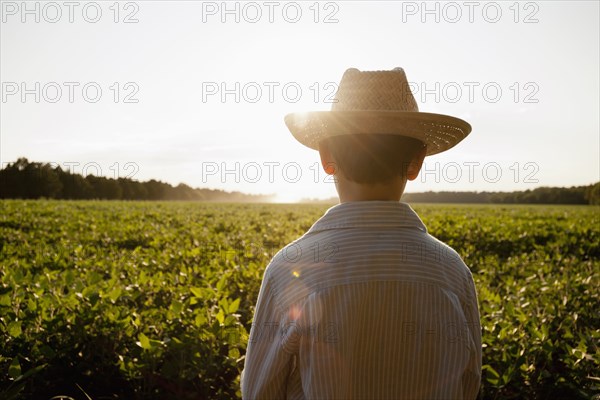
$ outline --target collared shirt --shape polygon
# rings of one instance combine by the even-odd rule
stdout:
[[[481,331],[475,286],[470,271],[455,251],[429,234],[421,220],[408,204],[390,201],[345,202],[331,208],[303,236],[279,251],[266,269],[256,307],[242,377],[242,397],[249,400],[266,399],[472,399],[477,396],[481,375]]]

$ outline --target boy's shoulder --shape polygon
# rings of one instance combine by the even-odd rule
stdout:
[[[389,229],[352,228],[341,227],[322,230],[310,230],[278,251],[271,260],[265,271],[265,278],[280,281],[298,280],[301,276],[328,274],[333,270],[357,270],[385,264],[409,268],[429,268],[460,279],[471,279],[471,272],[457,251],[449,245],[430,234],[426,229]],[[373,267],[374,273],[378,269]],[[315,277],[316,282],[320,278]]]

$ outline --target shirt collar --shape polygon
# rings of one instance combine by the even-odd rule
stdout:
[[[307,233],[314,233],[322,230],[364,227],[412,227],[427,232],[426,227],[413,209],[406,203],[394,201],[357,201],[342,203],[329,208],[323,216],[313,224]]]

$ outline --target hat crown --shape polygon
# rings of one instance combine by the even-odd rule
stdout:
[[[345,71],[335,96],[335,101],[332,105],[332,111],[349,111],[368,110],[418,112],[418,106],[413,95],[405,73],[401,67],[388,71],[360,71],[354,67]]]

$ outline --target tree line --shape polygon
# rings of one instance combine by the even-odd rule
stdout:
[[[220,190],[195,188],[182,184],[175,186],[159,181],[153,180],[142,182],[126,178],[115,179],[91,175],[84,176],[65,171],[58,166],[54,167],[48,163],[30,162],[25,158],[21,158],[0,170],[0,198],[37,199],[41,198],[62,199],[150,200],[226,201],[233,202],[267,202],[272,200],[273,195],[252,195],[239,192],[228,192]],[[405,193],[401,200],[406,202],[453,203],[566,204],[587,204],[600,205],[600,182],[591,185],[565,188],[561,187],[542,187],[530,190],[511,192],[439,192]],[[338,199],[332,198],[327,200],[305,199],[302,202],[336,203]]]
[[[503,204],[582,204],[600,205],[600,182],[591,185],[566,188],[560,187],[542,187],[531,190],[508,192],[458,192],[444,191],[438,192],[404,193],[401,200],[408,203],[476,203]],[[323,200],[306,198],[301,202],[312,203],[335,203],[339,200],[336,198],[331,198]]]
[[[411,202],[452,203],[473,203],[528,204],[587,204],[600,205],[600,182],[592,185],[565,188],[563,187],[541,187],[531,190],[508,192],[439,192],[407,193],[402,197],[402,201]]]
[[[37,199],[41,198],[58,199],[95,199],[118,200],[185,200],[192,201],[265,202],[270,200],[273,196],[244,194],[240,192],[230,192],[219,190],[193,188],[183,183],[175,186],[159,181],[153,180],[142,182],[126,178],[113,179],[99,176],[74,174],[64,170],[59,166],[53,167],[49,163],[30,162],[25,158],[19,158],[16,162],[10,163],[4,168],[0,170],[0,198]]]

